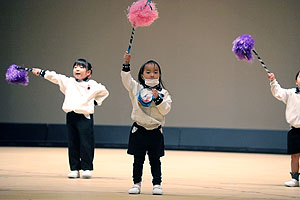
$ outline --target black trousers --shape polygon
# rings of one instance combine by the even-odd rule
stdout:
[[[153,179],[152,181],[153,185],[157,185],[161,184],[162,180],[161,175],[162,175],[161,170],[161,164],[160,157],[164,155],[164,139],[163,135],[160,130],[160,127],[156,129],[150,130],[146,130],[144,127],[140,126],[135,122],[132,126],[129,138],[129,141],[127,153],[133,155],[134,155],[133,172],[133,181],[135,184],[141,182],[142,178],[143,170],[143,165],[145,160],[146,152],[148,156],[151,169],[151,172]]]
[[[292,127],[290,131],[288,133],[287,140],[287,144],[288,154],[295,154],[300,153],[300,128],[296,128]]]
[[[148,156],[150,165],[151,167],[151,173],[153,178],[152,181],[153,185],[160,185],[162,181],[161,174],[161,166],[160,157],[154,157]],[[144,156],[138,155],[134,155],[133,172],[133,180],[134,184],[138,183],[142,181],[143,167],[144,162],[145,158],[145,154]]]
[[[93,170],[94,148],[94,132],[93,128],[94,124],[93,119],[93,115],[90,115],[90,119],[88,119],[82,114],[78,114],[74,112],[68,112],[67,115],[68,140],[68,147],[69,163],[71,171],[78,170]]]

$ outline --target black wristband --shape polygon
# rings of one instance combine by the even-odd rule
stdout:
[[[46,70],[41,70],[39,74],[40,76],[44,77],[46,72]]]
[[[94,106],[97,106],[98,104],[96,100],[94,100]]]
[[[130,64],[123,64],[123,66],[122,71],[127,72],[131,71],[130,70]]]
[[[159,97],[161,96],[159,94],[158,96],[155,100],[154,98],[154,103],[157,105],[161,104],[163,102],[163,98]]]

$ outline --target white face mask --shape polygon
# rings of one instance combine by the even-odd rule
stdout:
[[[150,87],[153,87],[159,84],[159,79],[145,79],[145,84]]]

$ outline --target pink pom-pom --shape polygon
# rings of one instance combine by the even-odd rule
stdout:
[[[128,8],[128,14],[127,16],[133,28],[139,27],[148,26],[152,24],[158,17],[158,13],[155,6],[155,3],[154,3],[149,0],[139,0],[135,2]]]

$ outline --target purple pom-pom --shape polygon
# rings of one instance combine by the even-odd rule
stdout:
[[[6,74],[6,80],[10,83],[26,86],[27,86],[29,82],[28,73],[27,71],[23,70],[18,70],[17,68],[18,66],[14,64],[7,69]]]
[[[245,34],[236,38],[233,42],[233,46],[232,50],[238,59],[247,61],[251,61],[253,59],[252,50],[254,47],[254,39],[250,36],[252,35]]]

